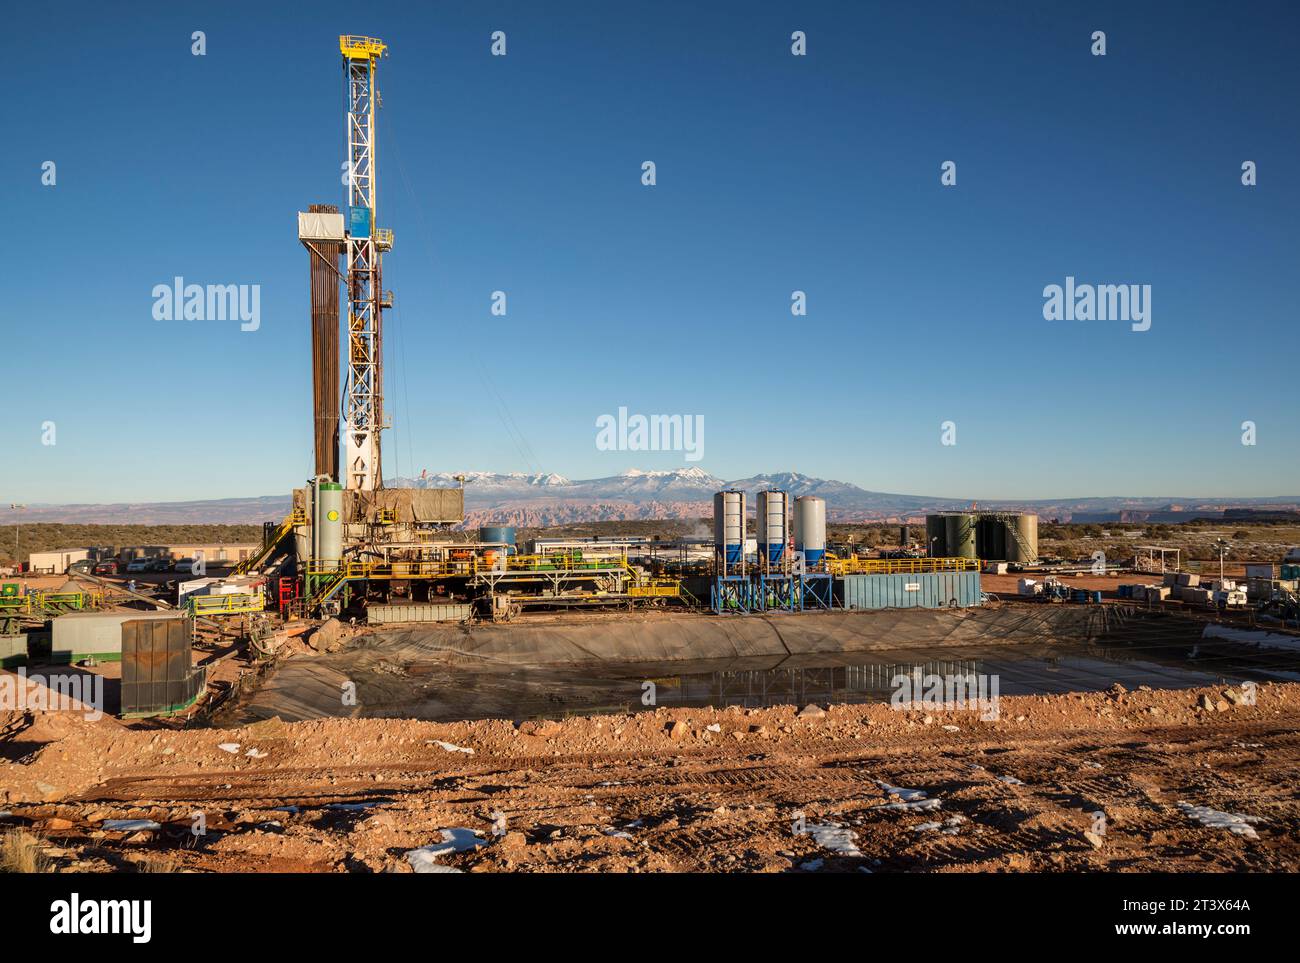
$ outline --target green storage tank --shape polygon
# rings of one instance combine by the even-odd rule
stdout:
[[[946,538],[945,516],[941,515],[926,515],[926,553],[934,557],[946,557],[948,553]]]
[[[977,523],[977,553],[979,558],[999,561],[1007,559],[1007,546],[1006,529],[1002,520],[994,515],[981,515]]]
[[[343,489],[341,484],[330,482],[319,482],[317,496],[319,500],[317,511],[317,520],[320,527],[317,537],[316,562],[323,569],[336,569],[341,562],[343,553]]]
[[[1006,541],[1006,561],[1019,564],[1032,564],[1038,561],[1038,516],[1033,514],[1018,514],[1010,517],[1007,522]]]
[[[947,556],[973,559],[977,558],[976,543],[976,526],[977,516],[967,513],[956,513],[944,517]]]

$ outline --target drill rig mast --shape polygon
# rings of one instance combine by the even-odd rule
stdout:
[[[347,363],[344,398],[343,452],[340,480],[348,490],[372,491],[382,487],[380,432],[383,428],[382,367],[382,311],[393,303],[382,287],[382,252],[391,249],[393,232],[376,228],[377,175],[376,112],[381,103],[377,83],[377,63],[386,53],[386,45],[378,39],[345,34],[339,38],[346,84],[347,189],[348,213],[346,245]]]

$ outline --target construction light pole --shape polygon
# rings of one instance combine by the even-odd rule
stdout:
[[[21,561],[19,553],[19,543],[20,523],[16,514],[15,517],[15,563],[21,572]],[[24,504],[10,503],[9,508],[15,512],[26,510],[27,506]]]
[[[1230,543],[1222,538],[1216,539],[1215,546],[1219,549],[1220,575],[1220,586],[1221,590],[1224,579],[1224,563],[1225,551],[1230,547]]]

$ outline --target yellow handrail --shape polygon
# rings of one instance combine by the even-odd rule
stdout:
[[[269,541],[262,549],[252,555],[248,556],[235,567],[234,574],[245,574],[254,568],[260,566],[271,554],[282,539],[291,531],[295,524],[302,524],[306,522],[305,513],[300,510],[294,510],[282,521]]]
[[[680,597],[682,592],[681,581],[677,579],[659,578],[650,578],[638,584],[629,587],[628,594],[632,597]]]
[[[17,596],[0,596],[0,613],[33,615],[57,607],[69,607],[76,610],[99,607],[102,603],[103,597],[101,592],[54,593],[36,590]]]
[[[600,571],[625,570],[635,576],[636,572],[628,566],[626,555],[588,559],[568,554],[499,556],[490,562],[484,556],[466,551],[467,557],[462,559],[371,562],[316,559],[306,563],[307,576],[334,576],[339,574],[348,579],[392,579],[482,575],[528,572],[568,571]]]
[[[833,575],[858,574],[915,574],[950,571],[952,572],[979,571],[979,560],[959,557],[942,558],[938,557],[931,557],[896,559],[878,559],[853,557],[846,559],[832,558],[827,561],[827,567]]]
[[[265,594],[260,592],[255,594],[227,594],[192,596],[186,601],[192,615],[225,615],[261,611],[265,609]]]

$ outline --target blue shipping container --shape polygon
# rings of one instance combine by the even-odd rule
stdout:
[[[846,575],[843,579],[843,604],[846,609],[874,609],[919,607],[930,608],[978,606],[981,598],[980,575],[979,571],[911,574],[865,575]]]

